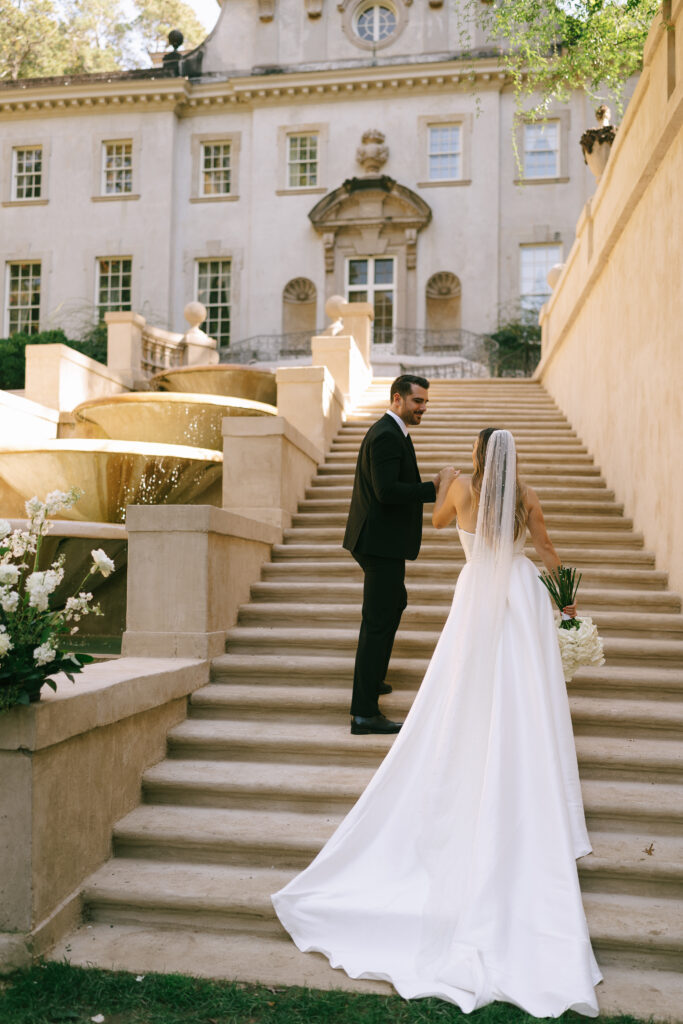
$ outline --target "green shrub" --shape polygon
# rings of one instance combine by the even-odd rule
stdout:
[[[66,345],[106,365],[107,357],[107,324],[101,323],[93,327],[82,340],[69,339],[61,329],[43,331],[37,334],[30,334],[19,332],[0,340],[0,390],[17,390],[25,387],[25,349],[27,345],[44,344],[61,344]]]

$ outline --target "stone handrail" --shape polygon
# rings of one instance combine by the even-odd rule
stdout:
[[[141,333],[141,367],[143,372],[149,376],[167,369],[183,364],[185,346],[184,335],[170,332],[157,328],[145,324]]]

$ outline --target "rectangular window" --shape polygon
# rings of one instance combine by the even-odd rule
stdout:
[[[520,294],[522,309],[529,311],[538,311],[552,291],[547,280],[547,275],[552,266],[562,261],[562,249],[560,245],[522,245],[520,249]]]
[[[13,153],[12,194],[12,200],[28,200],[41,198],[42,190],[42,147],[37,147],[14,148]]]
[[[393,339],[395,299],[395,262],[393,257],[370,257],[359,259],[348,259],[347,264],[347,280],[346,293],[348,302],[370,302],[374,308],[373,339],[375,344],[391,343]]]
[[[318,136],[314,134],[288,135],[287,148],[288,159],[287,164],[287,180],[289,188],[315,187],[318,183]]]
[[[6,321],[8,335],[20,332],[35,334],[39,332],[40,310],[41,262],[13,262],[8,264],[7,310]]]
[[[211,337],[217,339],[219,347],[227,347],[230,342],[231,262],[225,258],[216,260],[197,260],[197,277],[196,298],[207,308],[207,317],[203,330]]]
[[[559,176],[559,122],[554,122],[528,124],[524,125],[524,175],[528,178],[553,178]]]
[[[132,259],[128,257],[120,258],[113,258],[106,257],[97,259],[97,305],[101,321],[107,311],[131,311],[131,293]]]
[[[460,124],[440,124],[429,126],[428,134],[428,172],[430,181],[447,180],[458,180],[462,175],[461,128]]]
[[[201,169],[201,196],[229,195],[231,191],[231,144],[227,142],[211,142],[202,144]]]
[[[103,143],[102,157],[103,161],[102,172],[102,195],[128,194],[132,193],[132,141],[113,141]]]

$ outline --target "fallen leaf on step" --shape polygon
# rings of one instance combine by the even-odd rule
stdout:
[[[654,842],[652,842],[649,847],[646,847],[643,852],[644,852],[651,857],[654,853]]]

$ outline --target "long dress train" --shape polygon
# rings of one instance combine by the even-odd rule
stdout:
[[[558,1016],[569,1008],[592,1017],[598,1012],[594,987],[601,979],[588,936],[575,861],[591,851],[585,824],[572,728],[550,601],[533,564],[523,554],[524,538],[515,544],[489,688],[469,673],[477,668],[462,655],[462,631],[470,626],[469,611],[476,592],[471,561],[461,571],[451,610],[414,704],[390,751],[357,803],[313,862],[272,899],[280,920],[302,952],[320,951],[351,977],[388,980],[405,999],[437,995],[469,1012],[497,999],[514,1003],[535,1016]],[[468,561],[475,535],[458,530]]]

